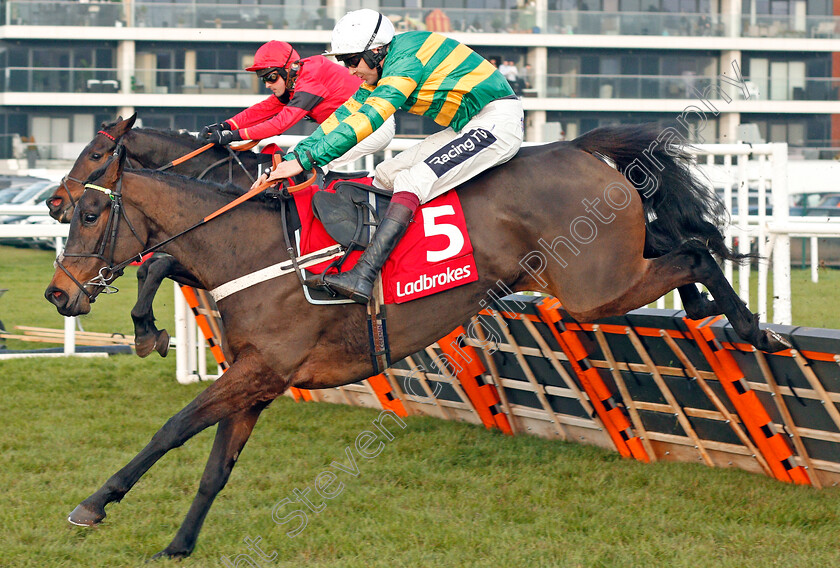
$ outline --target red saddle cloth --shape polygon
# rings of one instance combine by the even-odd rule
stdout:
[[[403,303],[478,280],[478,275],[472,248],[459,199],[454,191],[450,191],[419,208],[400,242],[385,264],[382,272],[384,300],[386,304]],[[328,235],[321,222],[313,216],[311,204],[312,196],[320,188],[310,187],[293,194],[301,222],[300,247],[299,255],[303,255],[336,245],[335,241]],[[350,270],[362,253],[357,251],[352,253],[342,267],[342,271]],[[315,274],[319,274],[333,261],[327,261],[306,269]],[[371,184],[371,177],[352,181]],[[334,191],[331,184],[325,191]]]

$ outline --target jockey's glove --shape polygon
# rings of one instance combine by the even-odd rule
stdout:
[[[224,146],[233,142],[242,140],[238,130],[233,131],[225,129],[212,132],[207,138],[215,144]]]
[[[223,130],[231,130],[231,126],[225,121],[224,122],[212,124],[204,126],[200,131],[198,137],[199,140],[209,139],[213,133]]]

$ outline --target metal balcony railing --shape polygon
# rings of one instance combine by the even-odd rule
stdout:
[[[820,38],[827,39],[840,37],[840,18],[827,16],[784,15],[780,16],[772,15],[744,15],[741,20],[742,35],[746,37],[779,37]]]
[[[719,93],[722,86],[716,77],[706,77],[688,74],[675,76],[655,75],[615,75],[605,74],[591,75],[568,73],[564,74],[549,74],[546,78],[546,93],[542,96],[566,98],[659,99],[696,99],[704,93]],[[807,77],[802,79],[755,77],[743,77],[751,100],[792,100],[837,101],[840,90],[840,78]],[[739,90],[733,95],[743,98],[743,91]]]
[[[673,36],[734,36],[737,18],[718,15],[694,13],[623,12],[570,11],[549,11],[547,17],[547,33],[562,34],[629,35]]]
[[[123,92],[165,94],[214,94],[267,95],[268,92],[254,74],[239,70],[224,70],[159,68],[153,69],[135,68],[131,74],[131,84],[122,90],[119,80],[121,70],[114,68],[0,67],[0,92],[67,93],[112,93]],[[704,93],[718,93],[720,86],[717,77],[707,77],[688,74],[680,75],[581,74],[566,73],[562,74],[550,74],[545,77],[545,91],[526,89],[525,96],[574,98],[651,99],[696,99]],[[803,78],[743,77],[752,100],[789,100],[834,101],[840,100],[840,78],[807,77]],[[741,90],[734,96],[743,96]]]
[[[298,4],[287,3],[283,5],[253,4],[223,4],[154,3],[137,0],[133,3],[132,21],[134,26],[145,27],[218,28],[261,29],[332,29],[335,21],[325,17],[325,9],[302,2]]]
[[[476,33],[530,33],[611,35],[788,37],[840,38],[840,16],[778,15],[738,15],[655,12],[614,12],[579,10],[547,11],[532,8],[501,10],[483,10],[456,8],[400,8],[380,7],[381,11],[394,22],[397,31],[421,30]],[[327,9],[302,0],[296,4],[272,5],[268,4],[171,2],[162,3],[139,0],[124,3],[118,0],[81,2],[74,0],[0,0],[0,4],[4,9],[2,25],[119,26],[189,28],[332,30],[335,20],[327,16]]]
[[[76,26],[98,26],[109,27],[126,25],[125,5],[121,1],[93,2],[39,0],[35,1],[17,1],[11,0],[4,2],[5,8],[4,20],[6,25]]]
[[[5,92],[54,92],[58,93],[115,92],[119,91],[117,69],[111,68],[77,68],[55,67],[7,67],[0,69],[0,91]]]

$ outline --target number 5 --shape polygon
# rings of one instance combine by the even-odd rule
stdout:
[[[431,250],[427,251],[427,262],[438,262],[452,257],[461,251],[465,242],[464,238],[460,230],[457,226],[447,223],[435,223],[438,217],[451,215],[455,214],[454,208],[450,205],[444,205],[436,207],[428,207],[423,209],[424,231],[426,237],[441,235],[447,237],[449,242],[445,249],[436,251]]]

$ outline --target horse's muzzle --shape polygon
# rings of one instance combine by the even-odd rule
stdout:
[[[46,202],[50,216],[54,219],[62,223],[69,223],[72,216],[73,210],[72,204],[67,200],[61,197],[56,197],[49,198]]]
[[[56,307],[59,314],[69,317],[85,314],[90,311],[90,303],[85,294],[80,292],[76,292],[75,296],[72,296],[65,291],[55,286],[49,286],[45,292],[45,298]]]

